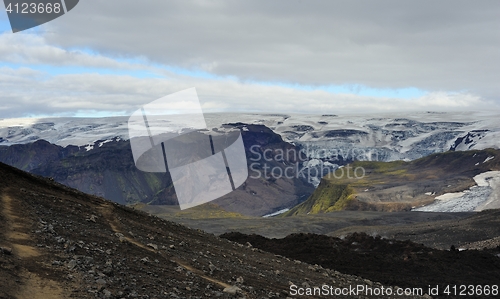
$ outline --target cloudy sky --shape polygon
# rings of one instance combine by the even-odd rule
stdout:
[[[414,1],[252,0],[245,1],[199,0],[195,1],[131,0],[82,0],[71,12],[55,20],[30,30],[12,34],[5,10],[0,11],[0,117],[128,115],[143,105],[171,93],[196,86],[204,112],[241,111],[293,113],[365,113],[369,112],[433,110],[441,111],[464,110],[494,110],[500,108],[500,1]]]

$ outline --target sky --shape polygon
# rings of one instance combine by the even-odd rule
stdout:
[[[500,86],[498,76],[500,69],[500,1],[410,1],[254,0],[250,1],[214,0],[179,1],[145,0],[82,0],[72,11],[57,19],[27,31],[12,33],[5,10],[0,10],[0,118],[55,116],[104,116],[129,115],[142,106],[166,95],[192,87],[196,87],[204,112],[313,113],[374,113],[408,111],[449,111],[498,110],[500,106]]]

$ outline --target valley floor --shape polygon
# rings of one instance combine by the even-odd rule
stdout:
[[[290,234],[297,233],[310,233],[334,236],[343,236],[356,232],[365,232],[370,235],[403,240],[411,240],[437,249],[449,249],[452,244],[458,247],[464,247],[471,243],[489,240],[500,236],[500,210],[491,210],[480,212],[447,213],[429,212],[385,212],[363,211],[345,211],[311,215],[305,215],[289,217],[244,217],[217,215],[213,218],[203,217],[193,210],[181,211],[176,206],[141,206],[142,210],[196,229],[200,229],[218,235],[230,232],[240,232],[246,234],[256,234],[271,238],[283,238]]]

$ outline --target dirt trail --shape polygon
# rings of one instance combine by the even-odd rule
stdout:
[[[109,203],[103,203],[100,207],[100,211],[103,216],[106,220],[114,232],[122,234],[124,239],[128,242],[144,250],[158,254],[161,256],[161,253],[154,249],[145,245],[130,237],[126,233],[120,229],[120,224],[118,220],[114,217],[113,213],[114,207]],[[232,286],[228,284],[208,276],[204,275],[202,271],[192,267],[181,261],[177,259],[169,259],[173,262],[200,277],[210,282],[218,285],[224,289]]]
[[[6,223],[6,230],[4,231],[5,243],[0,245],[12,248],[12,254],[24,261],[31,261],[42,254],[34,247],[29,245],[31,238],[28,233],[30,229],[29,223],[23,218],[18,215],[17,211],[14,207],[14,201],[7,193],[8,190],[4,190],[0,196],[3,208],[1,211]],[[20,276],[22,282],[18,290],[14,292],[13,296],[18,299],[31,299],[35,298],[46,299],[58,299],[67,298],[62,295],[63,289],[58,283],[51,280],[42,278],[34,273],[24,270]]]
[[[63,289],[55,282],[51,280],[41,278],[37,275],[29,272],[23,275],[25,280],[24,285],[16,295],[17,299],[56,299],[67,298],[62,295]]]
[[[40,255],[38,251],[34,247],[21,243],[26,243],[30,239],[29,235],[25,231],[29,229],[28,224],[21,218],[16,215],[13,206],[12,198],[4,193],[2,196],[3,209],[2,213],[6,220],[7,228],[11,228],[5,231],[5,237],[10,246],[12,246],[13,253],[21,258],[28,258],[35,257]]]

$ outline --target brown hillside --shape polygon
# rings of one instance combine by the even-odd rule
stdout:
[[[344,275],[332,270],[301,264],[247,246],[239,245],[198,230],[193,230],[110,202],[31,175],[0,163],[0,298],[216,298],[286,298],[288,293],[290,282],[299,285],[319,286],[323,284],[346,287],[367,282],[359,278]]]

